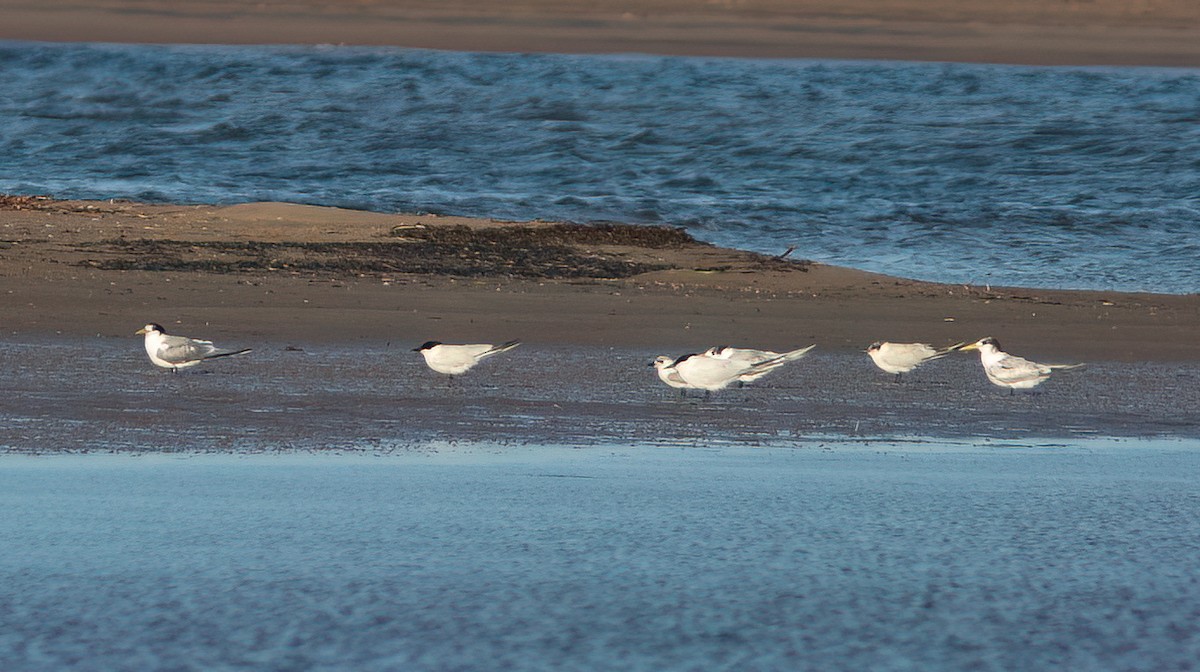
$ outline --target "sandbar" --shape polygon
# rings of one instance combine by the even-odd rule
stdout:
[[[1192,0],[1068,0],[1052,2],[1041,0],[688,0],[523,0],[519,2],[484,2],[480,0],[385,0],[359,1],[273,0],[269,2],[240,2],[231,0],[83,0],[65,3],[0,0],[0,39],[85,42],[245,44],[324,44],[379,45],[464,51],[600,53],[640,53],[700,56],[913,60],[1058,65],[1128,65],[1197,67],[1200,63],[1200,13]]]

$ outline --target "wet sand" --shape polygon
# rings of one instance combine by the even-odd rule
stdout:
[[[520,445],[709,447],[723,445],[818,449],[828,440],[905,440],[917,445],[964,442],[1019,446],[1048,441],[1111,437],[1200,439],[1200,364],[1100,363],[1052,378],[1033,393],[1011,395],[986,381],[975,357],[964,355],[932,363],[896,382],[859,353],[818,352],[751,386],[686,399],[660,383],[647,362],[660,351],[637,348],[570,347],[528,343],[452,382],[426,369],[409,342],[354,345],[287,346],[280,342],[234,341],[231,345],[255,345],[256,351],[175,375],[150,367],[136,337],[0,341],[0,370],[8,392],[0,403],[0,450],[23,453],[92,452],[218,452],[337,451],[386,453],[429,450],[432,445],[476,443],[497,448]]]
[[[38,3],[31,0],[0,0],[0,39],[118,42],[254,44],[269,43],[382,45],[476,51],[673,54],[763,57],[884,59],[1055,64],[1200,66],[1200,14],[1191,0],[1157,0],[1153,2],[1102,0],[1054,2],[1019,0],[999,3],[982,0],[803,0],[748,0],[736,1],[657,0],[589,2],[584,0],[530,0],[498,3],[475,0],[375,0],[371,2],[315,2],[311,0],[277,0],[267,3],[233,2],[229,0],[89,0],[67,3]]]
[[[673,230],[632,230],[367,213],[275,204],[214,207],[12,200],[0,214],[0,296],[6,297],[0,361],[9,391],[0,407],[5,419],[0,444],[10,450],[228,450],[414,448],[429,440],[599,444],[629,441],[688,445],[708,442],[809,444],[823,437],[979,437],[1200,436],[1200,304],[1200,297],[964,287],[910,281],[807,262],[799,250],[782,259],[707,246]],[[932,363],[897,382],[874,367],[862,350],[874,340],[969,341],[986,335],[999,337],[1008,350],[1044,362],[1088,362],[1086,369],[1057,375],[1034,392],[1012,396],[985,381],[976,356],[963,354]],[[708,400],[683,400],[659,382],[647,364],[657,354],[679,355],[723,343],[781,350],[816,343],[814,354],[749,388],[727,390]],[[174,375],[151,367],[133,331],[152,320],[180,333],[255,352]],[[452,383],[426,369],[412,347],[430,339],[451,342],[523,341],[525,345]]]

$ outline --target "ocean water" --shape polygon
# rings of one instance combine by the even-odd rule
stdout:
[[[1195,560],[1200,549],[1199,450],[1183,442],[1081,442],[1048,444],[807,444],[791,449],[666,449],[632,445],[589,448],[429,444],[425,450],[393,455],[178,455],[0,456],[0,666],[5,670],[289,669],[422,670],[1185,670],[1200,659],[1200,586]]]
[[[684,226],[705,241],[773,254],[796,244],[798,257],[936,281],[1191,293],[1200,291],[1200,73],[1193,69],[1022,67],[956,64],[452,53],[384,48],[55,45],[7,42],[0,52],[0,191],[72,197],[215,203],[278,200],[386,211],[416,211],[516,219],[610,220]]]

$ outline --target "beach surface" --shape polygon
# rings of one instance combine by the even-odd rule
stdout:
[[[988,2],[984,0],[852,0],[844,3],[827,0],[660,0],[588,2],[581,0],[530,0],[498,3],[475,0],[376,0],[371,2],[294,0],[250,3],[230,0],[93,0],[65,3],[0,0],[0,39],[105,42],[258,44],[267,43],[380,45],[472,51],[671,54],[787,58],[885,59],[1034,64],[1200,66],[1200,14],[1192,0],[1093,0]]]
[[[816,343],[822,351],[859,352],[875,340],[951,343],[995,335],[1012,351],[1042,360],[1154,362],[1199,361],[1200,296],[987,287],[920,282],[810,262],[800,249],[771,256],[714,247],[673,228],[612,225],[585,226],[548,222],[518,223],[427,215],[386,214],[277,203],[258,203],[220,207],[50,200],[36,197],[8,197],[0,206],[0,291],[6,298],[6,336],[68,335],[118,337],[154,320],[184,333],[200,329],[215,337],[302,343],[359,343],[521,339],[531,344],[678,349],[733,343],[780,349]]]
[[[671,228],[502,222],[422,215],[393,215],[273,203],[220,207],[65,201],[10,197],[0,215],[0,295],[6,298],[0,357],[11,393],[0,407],[7,420],[0,443],[10,451],[166,450],[411,449],[435,440],[539,444],[798,444],[825,437],[1185,437],[1200,437],[1200,346],[1192,336],[1200,325],[1200,297],[952,286],[899,279],[804,261],[802,250],[775,257],[713,247]],[[1013,395],[986,382],[975,355],[956,355],[918,369],[899,382],[875,368],[863,351],[874,340],[949,344],[988,336],[999,337],[1007,350],[1043,362],[1088,363],[1084,369],[1057,375],[1032,393]],[[709,399],[681,399],[646,366],[658,354],[676,356],[722,344],[782,350],[816,344],[814,354],[747,388],[726,390]],[[149,321],[174,332],[256,351],[175,375],[151,367],[134,332]],[[522,339],[523,346],[452,382],[427,370],[412,348],[427,340],[494,343]]]

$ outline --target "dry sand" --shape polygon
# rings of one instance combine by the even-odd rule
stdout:
[[[803,0],[525,0],[510,2],[455,0],[85,0],[52,3],[29,0],[0,0],[0,39],[119,42],[256,44],[269,43],[386,45],[423,48],[519,52],[642,53],[763,57],[800,57],[999,62],[1029,64],[1087,64],[1200,66],[1200,7],[1192,0]]]
[[[1200,297],[1102,292],[986,288],[918,282],[803,261],[803,249],[781,259],[701,244],[674,230],[616,226],[602,231],[542,222],[520,224],[432,216],[394,215],[274,203],[222,207],[145,205],[125,202],[71,202],[18,198],[0,208],[0,294],[4,299],[3,334],[25,338],[43,334],[125,336],[148,321],[212,335],[306,343],[465,341],[518,338],[542,344],[687,349],[730,343],[782,349],[815,343],[823,350],[856,351],[876,340],[950,342],[996,335],[1015,353],[1059,360],[1200,361]]]

